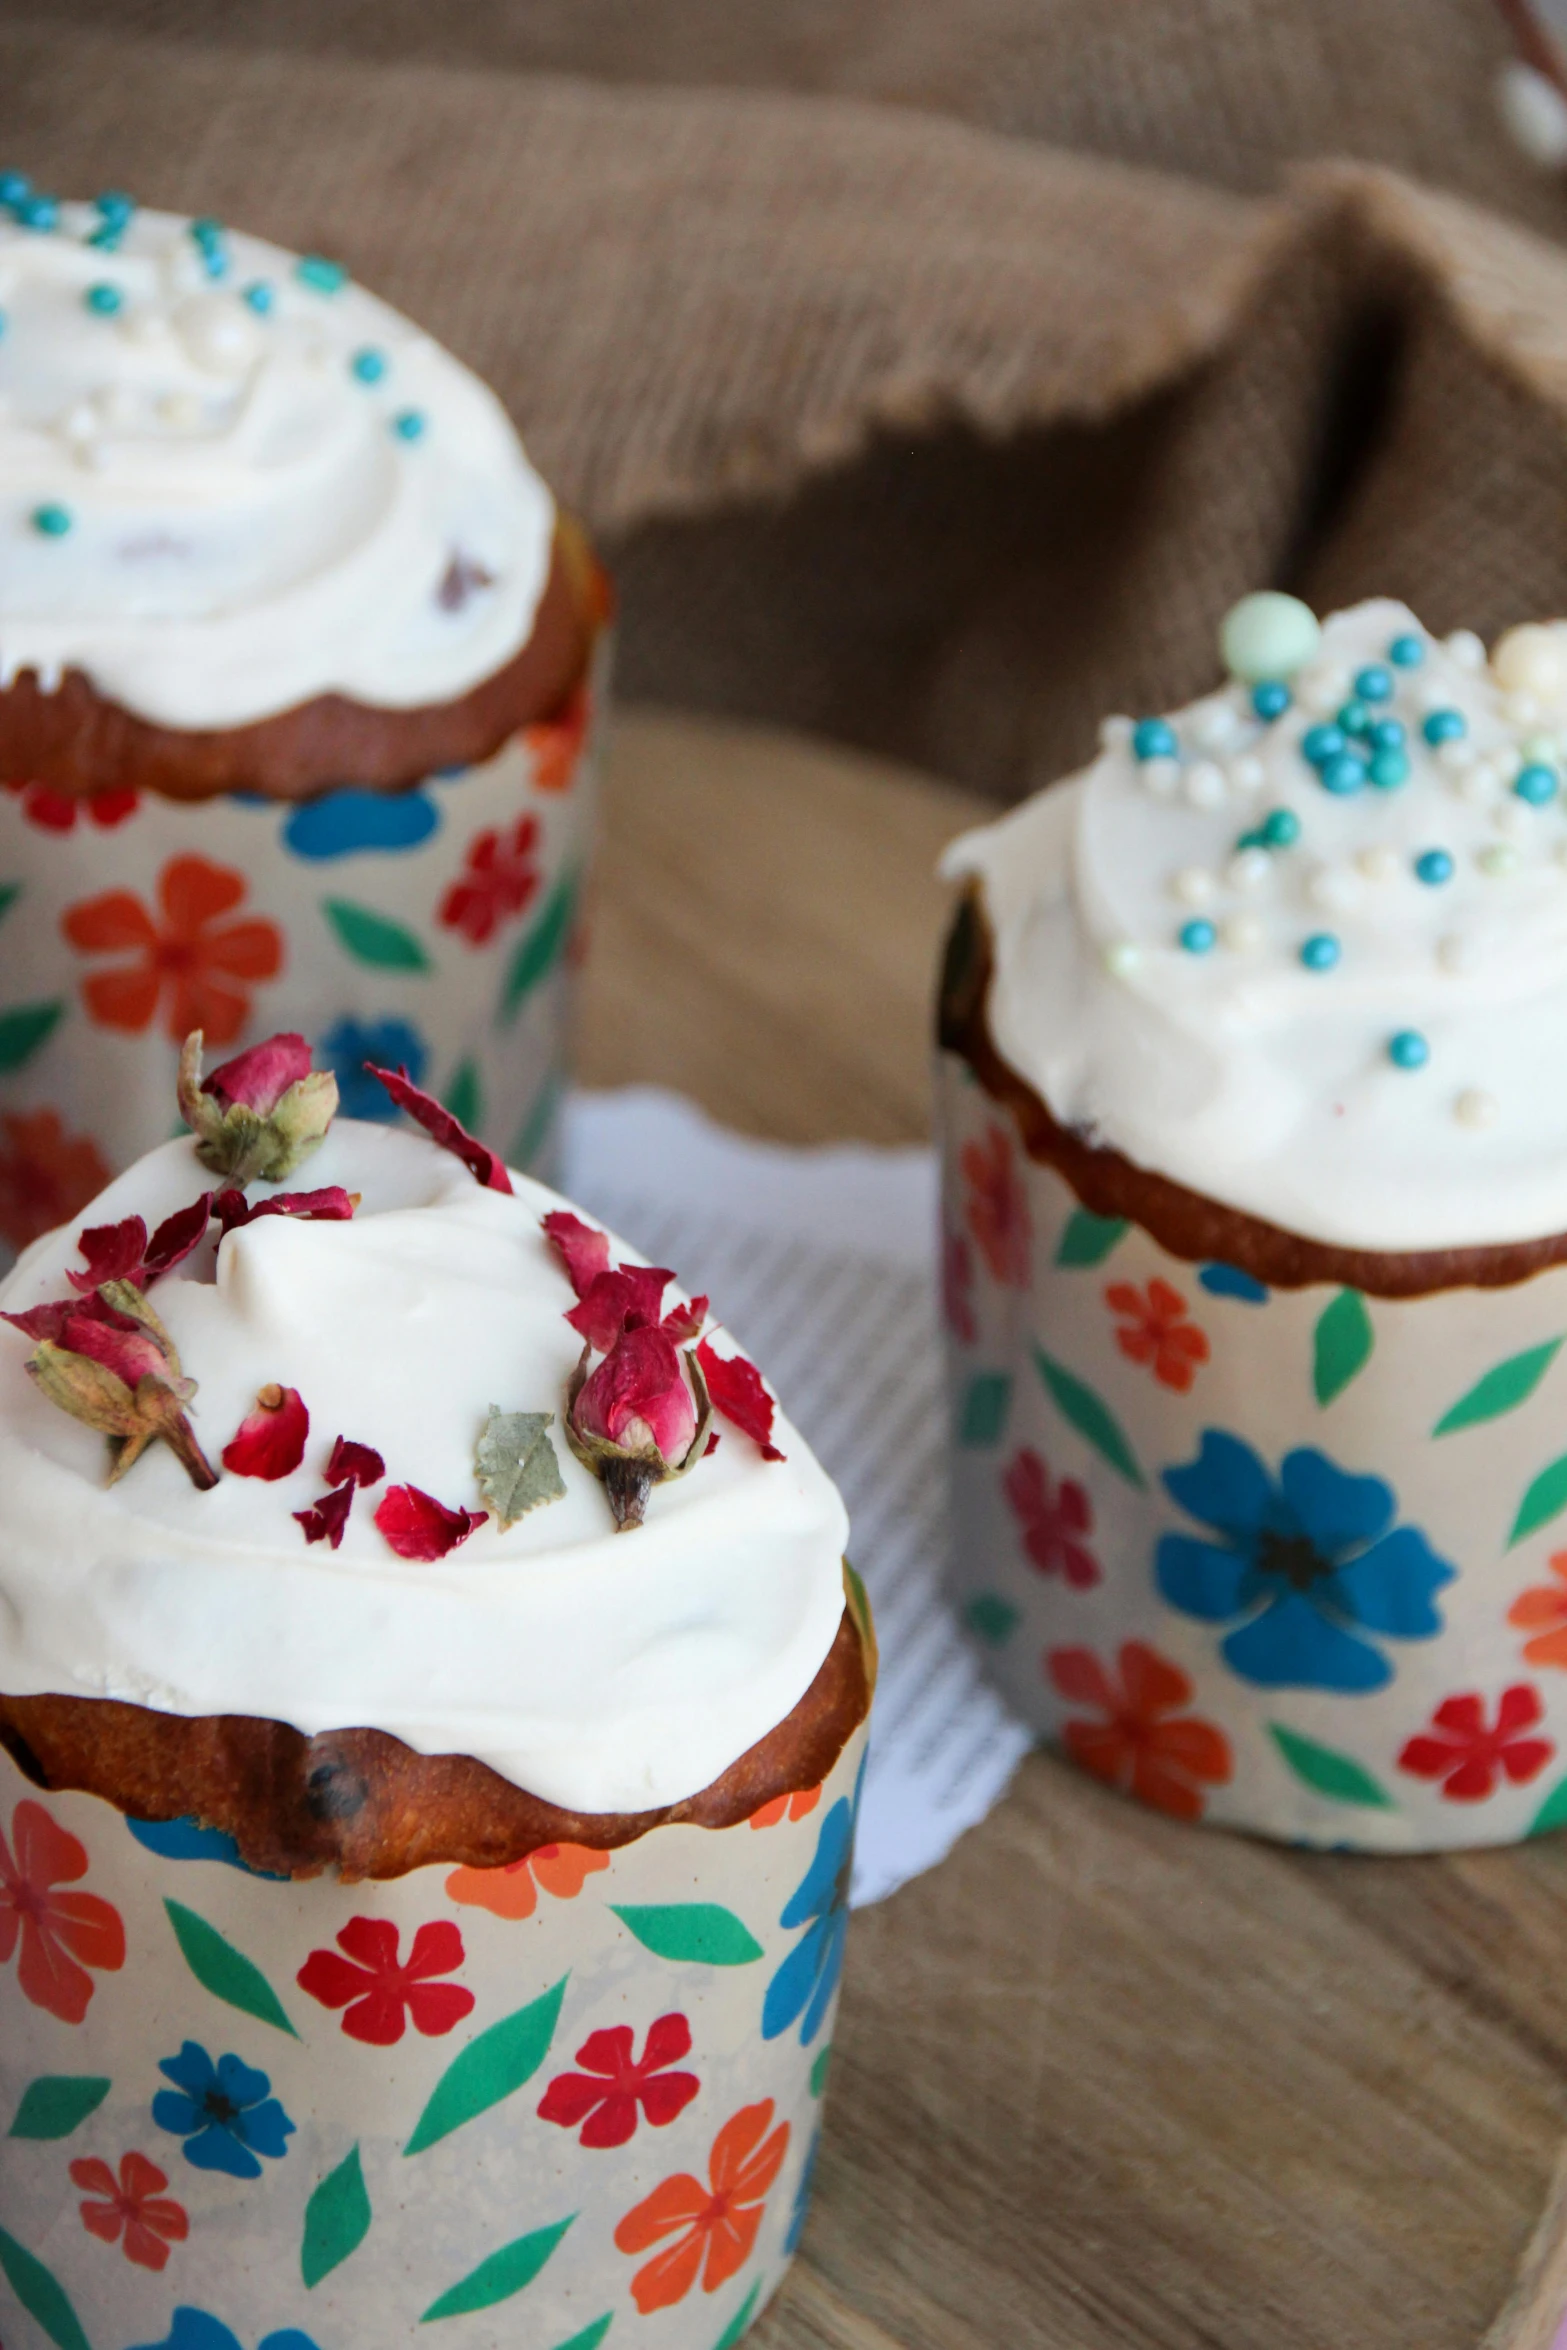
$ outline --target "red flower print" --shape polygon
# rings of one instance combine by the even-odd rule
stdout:
[[[436,1982],[429,1978],[450,1974],[465,1962],[461,1934],[451,1921],[428,1922],[418,1927],[406,1966],[398,1961],[399,1929],[389,1920],[357,1916],[335,1936],[344,1957],[322,1948],[313,1951],[297,1976],[298,1985],[328,2008],[347,2008],[342,2027],[347,2035],[376,2046],[391,2046],[403,2037],[406,2016],[423,2036],[441,2036],[451,2031],[475,2006],[474,1994],[462,1986]]]
[[[100,829],[111,829],[128,820],[139,808],[139,796],[134,790],[114,790],[81,797],[56,792],[40,782],[11,781],[4,788],[20,797],[23,817],[37,827],[55,833],[71,833],[81,816]]]
[[[1138,1365],[1151,1366],[1158,1382],[1182,1394],[1190,1390],[1197,1367],[1209,1359],[1210,1347],[1206,1334],[1187,1318],[1186,1301],[1172,1285],[1155,1276],[1144,1292],[1128,1281],[1110,1284],[1104,1294],[1112,1313],[1125,1318],[1115,1332],[1121,1352]]]
[[[440,923],[462,933],[474,947],[486,944],[503,921],[520,916],[535,896],[541,882],[537,858],[539,828],[536,816],[526,815],[508,832],[490,829],[477,836],[468,847],[465,870],[449,887],[438,910]]]
[[[794,1823],[807,1816],[818,1807],[823,1789],[818,1786],[778,1796],[762,1806],[749,1817],[749,1824],[754,1829],[764,1829],[781,1823],[786,1819]]]
[[[96,2158],[75,2159],[70,2165],[70,2178],[90,2199],[80,2205],[83,2224],[94,2236],[111,2245],[122,2240],[126,2257],[135,2264],[159,2272],[167,2264],[170,2244],[186,2240],[190,2226],[185,2208],[161,2192],[169,2184],[166,2174],[143,2155],[132,2151],[121,2159],[118,2180],[106,2162]]]
[[[1471,1692],[1450,1697],[1437,1706],[1429,1732],[1409,1738],[1398,1757],[1399,1768],[1424,1779],[1441,1781],[1444,1800],[1464,1802],[1484,1801],[1495,1791],[1499,1773],[1514,1785],[1525,1785],[1539,1774],[1556,1750],[1550,1739],[1522,1735],[1541,1722],[1544,1711],[1537,1691],[1529,1684],[1516,1684],[1503,1692],[1498,1702],[1494,1726],[1486,1727],[1484,1698]]]
[[[687,2172],[667,2179],[617,2224],[614,2242],[623,2253],[634,2255],[671,2236],[676,2239],[635,2274],[630,2290],[641,2315],[681,2302],[701,2274],[703,2290],[713,2294],[743,2266],[752,2250],[763,2215],[765,2199],[781,2168],[791,2132],[787,2121],[767,2136],[775,2106],[771,2099],[741,2109],[720,2129],[711,2153],[707,2186]]]
[[[573,781],[591,713],[587,686],[579,685],[552,720],[534,722],[523,730],[523,741],[533,761],[533,779],[537,789],[549,793],[565,793]]]
[[[10,1112],[0,1115],[0,1236],[19,1250],[55,1226],[73,1219],[110,1181],[110,1170],[90,1137],[68,1134],[59,1112],[46,1108],[30,1112]]]
[[[1533,1665],[1567,1668],[1567,1550],[1552,1555],[1548,1562],[1549,1570],[1556,1579],[1554,1584],[1534,1586],[1520,1594],[1508,1611],[1508,1623],[1535,1634],[1523,1644],[1523,1658]]]
[[[1077,1481],[1064,1477],[1054,1489],[1048,1468],[1037,1452],[1023,1447],[1003,1476],[1003,1491],[1021,1527],[1024,1550],[1040,1573],[1060,1573],[1073,1589],[1086,1589],[1101,1580],[1099,1563],[1078,1538],[1092,1531],[1092,1508],[1086,1491]]]
[[[212,1047],[234,1042],[251,1011],[248,983],[275,979],[283,967],[283,939],[275,923],[259,918],[222,922],[243,901],[248,887],[243,875],[194,855],[181,855],[168,862],[158,881],[158,915],[153,915],[131,891],[114,890],[66,909],[61,925],[70,943],[83,953],[119,953],[133,959],[84,979],[82,992],[89,1014],[102,1026],[133,1034],[150,1028],[162,1004],[164,1031],[176,1043],[199,1027]]]
[[[1121,1645],[1118,1683],[1088,1648],[1072,1647],[1049,1652],[1046,1671],[1057,1690],[1072,1703],[1091,1707],[1103,1720],[1065,1722],[1061,1736],[1067,1752],[1083,1768],[1153,1807],[1184,1820],[1198,1820],[1205,1808],[1204,1785],[1224,1785],[1232,1776],[1232,1754],[1226,1735],[1213,1724],[1185,1713],[1193,1694],[1188,1674],[1147,1645],[1135,1640]]]
[[[983,1142],[971,1141],[962,1150],[960,1165],[968,1186],[966,1223],[995,1281],[1025,1289],[1030,1277],[1031,1223],[1026,1193],[1016,1170],[1011,1142],[1004,1128],[992,1123]]]
[[[87,1873],[88,1856],[80,1840],[58,1825],[41,1804],[27,1798],[16,1806],[11,1827],[14,1852],[0,1832],[0,1964],[8,1964],[21,1941],[18,1981],[26,1998],[68,2024],[82,2022],[95,1987],[87,1968],[115,1972],[123,1966],[126,1949],[123,1921],[110,1903],[93,1894],[56,1891],[61,1884],[73,1884]]]
[[[447,1877],[445,1891],[458,1904],[481,1907],[510,1922],[532,1916],[536,1903],[535,1885],[558,1899],[573,1899],[580,1893],[588,1875],[610,1868],[610,1855],[605,1851],[568,1844],[543,1846],[513,1863],[493,1868],[459,1867]]]
[[[947,1326],[963,1344],[974,1345],[978,1335],[973,1303],[974,1271],[972,1254],[968,1242],[960,1233],[946,1233],[943,1240],[942,1279],[942,1301]]]
[[[541,2118],[571,2130],[582,2124],[579,2142],[584,2148],[605,2149],[627,2144],[636,2130],[639,2102],[650,2127],[668,2126],[697,2094],[700,2084],[695,2074],[666,2070],[691,2051],[692,2040],[686,2017],[677,2013],[660,2017],[650,2026],[642,2060],[633,2061],[634,2033],[625,2025],[593,2032],[576,2054],[582,2073],[562,2073],[552,2080],[538,2109]]]

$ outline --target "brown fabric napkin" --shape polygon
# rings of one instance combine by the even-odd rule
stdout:
[[[1380,590],[1406,595],[1433,626],[1496,629],[1530,613],[1567,609],[1567,257],[1540,234],[1365,162],[1307,166],[1269,196],[1245,196],[898,106],[761,91],[658,89],[100,29],[56,12],[0,19],[0,158],[67,192],[125,184],[148,202],[218,213],[294,245],[333,251],[487,373],[518,415],[537,461],[606,541],[625,590],[624,691],[809,726],[1011,796],[1085,755],[1100,711],[1168,703],[1206,682],[1217,614],[1246,587],[1277,580],[1325,604]],[[145,0],[139,15],[184,26],[192,11]]]

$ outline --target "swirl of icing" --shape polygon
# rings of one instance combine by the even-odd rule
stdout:
[[[1288,678],[1229,684],[1167,720],[1108,720],[1101,754],[1086,770],[951,846],[943,872],[980,881],[996,948],[988,1017],[997,1049],[1065,1126],[1211,1198],[1318,1241],[1388,1251],[1478,1246],[1549,1236],[1567,1228],[1567,1087],[1558,1082],[1567,993],[1567,627],[1513,632],[1488,666],[1481,641],[1465,631],[1438,643],[1401,604],[1378,599],[1327,620],[1306,668]]]
[[[0,210],[0,685],[29,670],[51,691],[69,667],[84,672],[100,694],[152,722],[185,729],[239,726],[331,692],[392,710],[456,700],[506,664],[528,640],[547,577],[555,508],[499,402],[464,365],[339,269],[199,220],[66,204],[53,228],[29,228]]]
[[[769,1462],[734,1429],[689,1476],[655,1489],[642,1527],[616,1535],[602,1487],[550,1430],[567,1493],[500,1532],[492,1521],[432,1565],[398,1557],[373,1523],[377,1494],[356,1499],[339,1551],[307,1543],[292,1513],[315,1502],[338,1433],[381,1450],[389,1482],[417,1485],[450,1507],[481,1508],[473,1452],[490,1408],[558,1411],[581,1342],[562,1317],[574,1296],[538,1226],[559,1197],[518,1176],[512,1197],[487,1190],[425,1137],[339,1118],[310,1165],[310,1184],[339,1184],[364,1195],[352,1223],[260,1219],[224,1238],[213,1267],[210,1242],[152,1292],[198,1390],[195,1423],[214,1459],[269,1382],[298,1388],[312,1423],[302,1466],[275,1483],[230,1473],[199,1494],[165,1446],[148,1451],[119,1485],[106,1487],[103,1439],[45,1402],[26,1375],[29,1341],[0,1325],[0,1689],[113,1698],[188,1717],[224,1712],[283,1720],[309,1734],[356,1724],[390,1732],[420,1752],[471,1754],[539,1797],[582,1812],[647,1810],[695,1794],[789,1714],[816,1676],[840,1624],[846,1519],[837,1493],[796,1432],[774,1425],[785,1461]],[[149,1153],[84,1212],[87,1225],[140,1214],[150,1226],[209,1186],[187,1138]],[[36,1242],[0,1290],[6,1311],[62,1295],[76,1257],[74,1225]]]

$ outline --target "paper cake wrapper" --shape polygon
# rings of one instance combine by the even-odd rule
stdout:
[[[408,1070],[511,1163],[548,1175],[566,1059],[572,964],[594,824],[595,775],[608,650],[601,638],[590,685],[560,721],[526,727],[485,764],[439,773],[401,794],[345,788],[296,805],[236,794],[196,805],[128,794],[75,803],[19,778],[0,787],[0,1259],[78,1211],[114,1173],[173,1131],[176,1052],[187,1028],[205,1029],[208,1067],[271,1032],[301,1031],[338,1074],[348,1115],[386,1117],[385,1094],[361,1072],[365,1058]]]
[[[1512,1285],[1391,1300],[1323,1286],[1271,1291],[1232,1268],[1173,1259],[1141,1227],[1088,1215],[1055,1169],[1029,1160],[1012,1117],[950,1053],[939,1073],[954,1490],[951,1592],[1007,1698],[1029,1724],[1109,1782],[1177,1815],[1327,1847],[1397,1852],[1509,1842],[1567,1820],[1567,1366],[1567,1268]]]
[[[98,1797],[39,1793],[0,1755],[0,2107],[0,2332],[9,2346],[47,2338],[66,2350],[171,2344],[181,2350],[391,2350],[449,2339],[454,2345],[709,2350],[736,2342],[779,2284],[804,2222],[831,2041],[865,1728],[858,1729],[824,1784],[723,1832],[669,1826],[609,1855],[553,1846],[508,1871],[425,1868],[384,1884],[265,1879],[222,1857],[226,1841],[190,1825],[138,1831]],[[375,1921],[391,1954],[425,1984],[370,2009],[324,2003],[351,1985],[338,1937],[373,1950],[353,1921]],[[615,2032],[647,2085],[611,2127],[616,2049]],[[243,2100],[237,2126],[191,2127],[204,2096]]]

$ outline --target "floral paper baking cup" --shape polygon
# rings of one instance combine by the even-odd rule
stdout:
[[[941,1068],[955,1515],[952,1593],[1008,1698],[1024,1717],[1092,1773],[1168,1813],[1317,1845],[1395,1851],[1507,1842],[1567,1820],[1567,1459],[1562,1426],[1567,1269],[1553,1267],[1504,1288],[1457,1287],[1397,1299],[1340,1287],[1270,1288],[1230,1264],[1176,1259],[1134,1222],[1089,1213],[1056,1169],[1028,1156],[1014,1117],[953,1053]]]
[[[433,2341],[592,2350],[607,2339],[653,2350],[719,2350],[738,2341],[779,2283],[804,2224],[844,1946],[849,1871],[865,1737],[860,1726],[821,1787],[780,1798],[732,1829],[664,1826],[615,1851],[550,1846],[505,1869],[426,1867],[389,1882],[269,1879],[246,1870],[225,1838],[187,1823],[136,1824],[95,1796],[38,1792],[0,1756],[0,2101],[10,2123],[0,2146],[0,2318],[7,2340],[45,2339],[66,2350],[384,2350]]]
[[[489,761],[397,793],[344,788],[292,805],[245,795],[191,805],[128,792],[75,801],[19,779],[0,790],[0,1243],[16,1250],[84,1205],[118,1168],[166,1136],[162,1110],[181,1040],[198,1026],[217,1052],[284,1028],[304,1033],[338,1076],[345,1112],[369,1118],[389,1114],[365,1062],[401,1066],[517,1165],[548,1168],[565,1063],[574,943],[593,830],[597,708],[604,690],[608,655],[602,639],[593,677],[557,720],[528,726]]]

